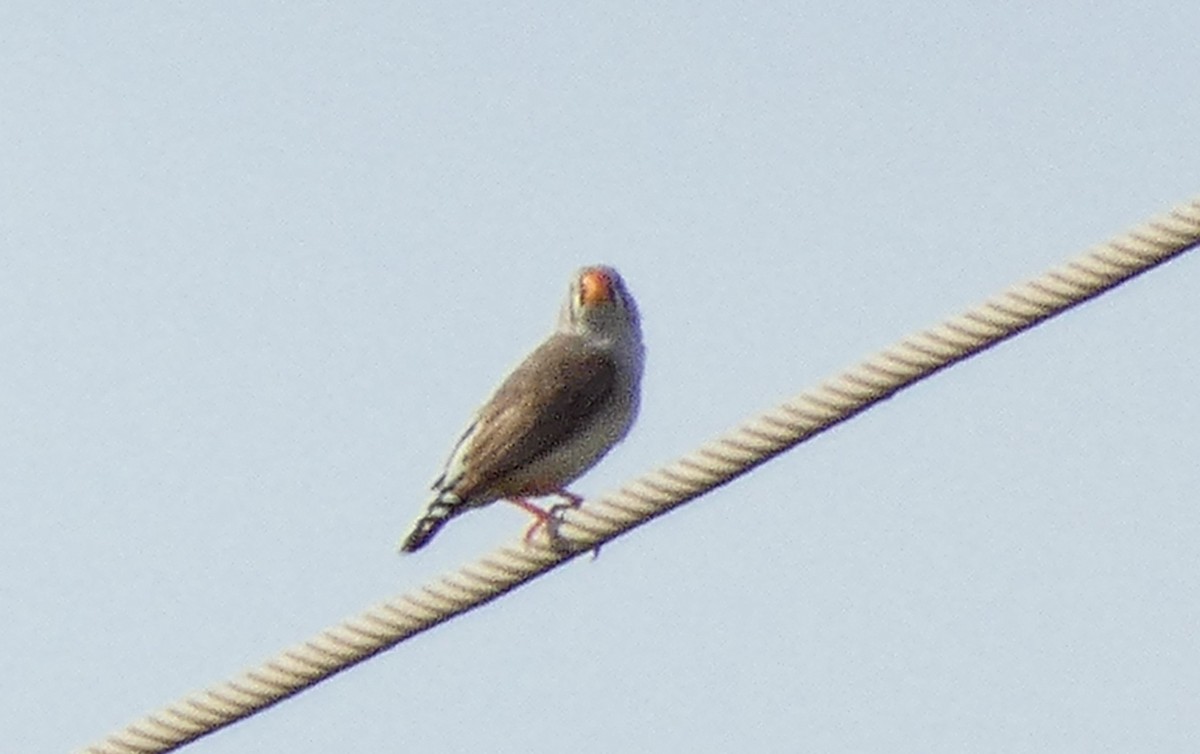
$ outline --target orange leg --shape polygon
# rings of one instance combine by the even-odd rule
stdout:
[[[528,543],[540,528],[549,524],[554,517],[556,510],[566,507],[577,508],[585,501],[582,497],[563,489],[553,491],[549,494],[562,498],[565,502],[552,506],[549,511],[531,503],[527,499],[518,497],[506,498],[507,501],[521,508],[533,516],[535,520],[526,531],[523,539]],[[555,531],[552,527],[551,531],[553,535]]]
[[[539,528],[547,523],[550,519],[550,514],[545,510],[523,498],[506,498],[507,501],[521,508],[533,516],[535,520],[526,531],[523,539],[528,543]]]

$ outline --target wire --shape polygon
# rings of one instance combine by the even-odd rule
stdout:
[[[234,679],[186,697],[82,750],[91,754],[145,754],[169,751],[260,711],[417,634],[493,600],[573,558],[730,481],[805,440],[853,416],[910,385],[1063,312],[1193,248],[1200,242],[1200,201],[1200,196],[1167,214],[1087,252],[1037,278],[1011,288],[971,310],[912,336],[733,430],[675,462],[632,481],[620,489],[563,514],[557,548],[545,537],[530,545],[516,541],[417,590],[389,600],[327,630]]]

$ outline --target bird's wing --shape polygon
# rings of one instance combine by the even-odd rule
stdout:
[[[461,497],[468,498],[476,491],[489,488],[498,480],[534,461],[586,427],[604,407],[615,390],[617,366],[609,354],[591,347],[579,336],[556,332],[524,360],[508,377],[478,414],[470,437],[463,439],[469,443],[462,476],[454,486]]]

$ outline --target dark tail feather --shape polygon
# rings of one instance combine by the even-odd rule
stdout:
[[[451,493],[442,493],[428,505],[425,514],[415,522],[411,531],[400,544],[400,551],[406,553],[414,552],[425,546],[447,522],[465,512],[470,507]]]

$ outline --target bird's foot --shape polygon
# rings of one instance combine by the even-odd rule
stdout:
[[[569,511],[576,510],[583,504],[583,498],[567,491],[560,491],[555,493],[565,501],[555,504],[548,509],[549,518],[546,524],[551,546],[558,551],[565,552],[580,549],[560,533],[560,528],[565,519],[565,514]],[[599,556],[600,546],[591,549],[593,561]]]
[[[520,507],[535,518],[527,529],[523,538],[526,544],[532,545],[533,539],[539,529],[545,527],[547,539],[550,547],[557,552],[569,553],[580,549],[568,538],[561,534],[560,527],[564,520],[564,515],[567,511],[578,509],[583,503],[583,498],[568,491],[563,490],[552,493],[564,501],[544,509],[523,498],[508,498],[509,502]],[[592,549],[593,559],[598,556],[599,546]]]

